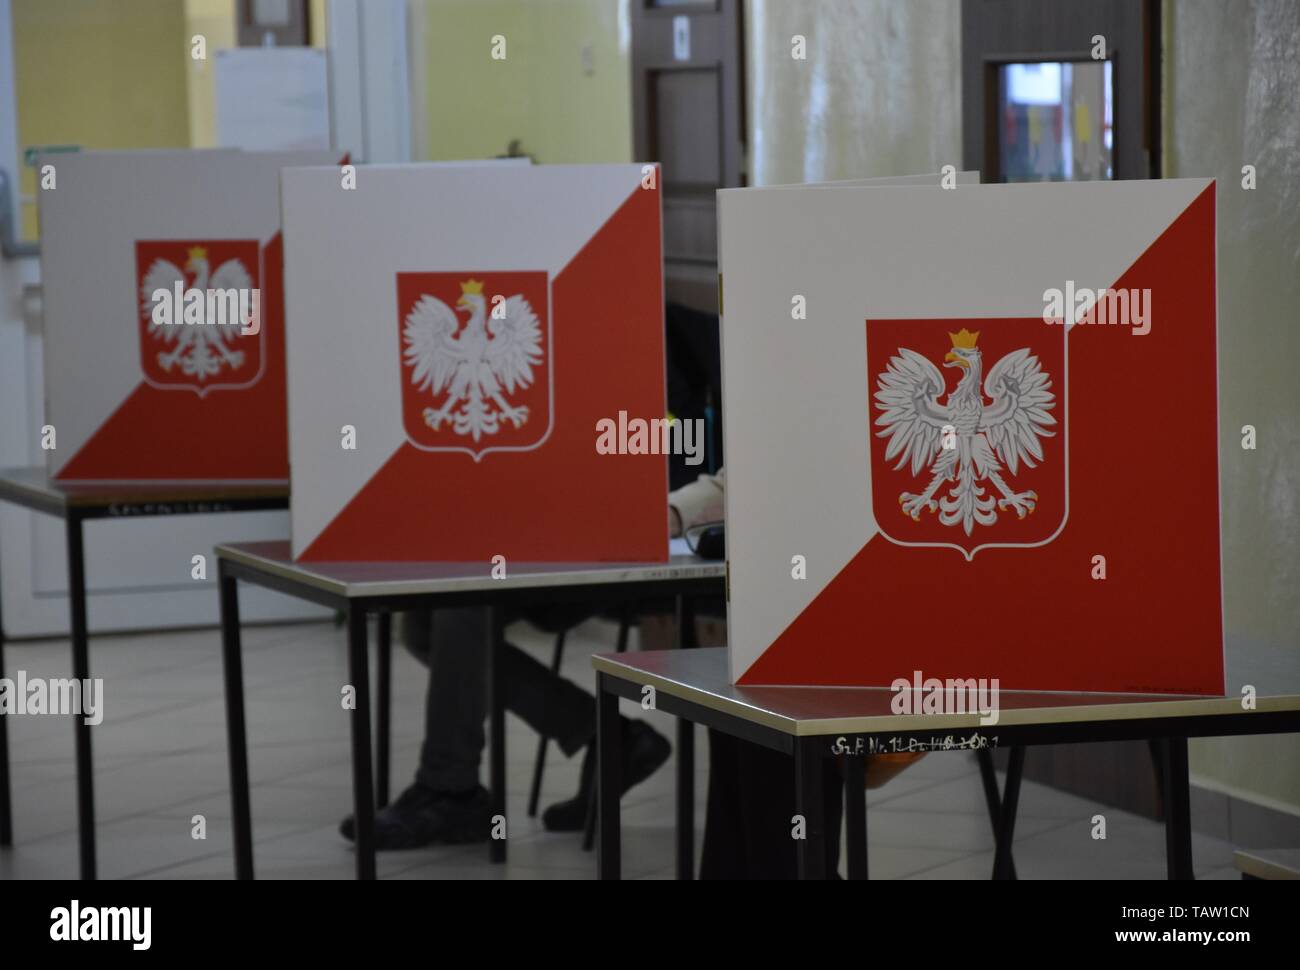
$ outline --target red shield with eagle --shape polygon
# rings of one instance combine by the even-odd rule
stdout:
[[[546,271],[475,272],[397,273],[398,325],[403,423],[409,442],[426,451],[463,451],[478,460],[491,451],[528,451],[541,445],[550,433],[553,410],[549,283]]]
[[[141,365],[145,381],[154,387],[191,389],[202,396],[213,389],[244,389],[256,383],[264,372],[264,336],[260,311],[260,247],[257,240],[171,240],[137,242],[135,247]],[[257,312],[256,324],[244,325],[245,313]]]
[[[867,351],[872,505],[878,529],[887,538],[900,545],[952,547],[969,559],[985,547],[1042,546],[1061,532],[1068,515],[1068,463],[1066,377],[1066,328],[1037,319],[867,320]]]

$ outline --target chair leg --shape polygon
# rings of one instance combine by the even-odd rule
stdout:
[[[548,746],[548,738],[544,735],[539,738],[528,804],[527,813],[529,817],[535,817],[537,813],[544,769]],[[567,630],[562,630],[557,634],[551,666],[551,673],[557,675],[561,666]]]
[[[626,652],[629,636],[631,621],[631,612],[630,608],[625,608],[620,615],[620,623],[616,646],[616,652],[621,653]]]
[[[598,818],[598,785],[592,785],[589,797],[582,846],[584,853],[593,850]]]

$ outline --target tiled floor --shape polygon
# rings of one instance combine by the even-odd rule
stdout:
[[[218,632],[204,630],[91,640],[92,676],[105,678],[105,721],[93,729],[100,871],[102,878],[229,878],[233,875],[222,675]],[[337,833],[338,822],[351,808],[348,713],[339,704],[346,673],[344,632],[326,623],[245,629],[245,674],[257,876],[264,878],[351,878],[355,870],[351,848]],[[956,753],[930,756],[869,797],[869,859],[872,878],[987,878],[992,864],[992,840],[974,757]],[[1026,781],[1016,830],[1015,859],[1021,878],[1163,878],[1163,826]],[[0,878],[74,877],[77,873],[73,733],[67,717],[9,717],[16,846],[0,853]],[[578,836],[549,834],[524,813],[537,739],[525,725],[508,717],[509,863],[491,866],[481,845],[380,855],[379,870],[384,878],[591,878],[595,856],[582,852]],[[673,772],[667,766],[624,799],[624,875],[667,879],[673,875]],[[394,788],[399,791],[413,771],[421,730],[425,671],[401,649],[394,649]],[[6,645],[6,674],[66,678],[70,653],[65,640]],[[569,636],[563,673],[581,684],[592,684],[589,653],[613,648],[614,626],[593,620]],[[1228,844],[1197,836],[1194,855],[1199,878],[1235,878]],[[578,783],[578,759],[567,761],[551,748],[543,804],[571,795]],[[549,662],[551,640],[519,625],[511,638]],[[697,817],[702,824],[707,774],[707,744],[697,741]],[[1093,840],[1091,818],[1106,814],[1109,839]],[[673,738],[672,719],[652,711],[646,716]],[[195,815],[206,818],[206,840],[192,838]]]

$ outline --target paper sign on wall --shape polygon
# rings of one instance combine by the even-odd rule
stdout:
[[[330,146],[330,117],[326,51],[308,47],[246,47],[218,50],[214,58],[214,98],[217,139],[219,145],[254,150],[299,150],[324,149]]]

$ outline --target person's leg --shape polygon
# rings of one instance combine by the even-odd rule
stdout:
[[[498,657],[502,670],[502,683],[505,707],[524,721],[538,733],[556,742],[566,756],[572,756],[591,742],[595,734],[595,701],[593,696],[570,681],[555,674],[529,654],[508,642],[501,644]]]
[[[459,843],[486,840],[490,831],[490,808],[487,792],[479,783],[479,765],[485,740],[487,658],[482,647],[489,615],[483,608],[412,612],[403,616],[403,640],[412,654],[429,666],[425,716],[425,734],[414,783],[376,816],[375,835],[377,849],[415,848],[437,843]],[[347,839],[353,839],[353,819],[348,817],[340,828]]]
[[[406,615],[404,641],[411,653],[429,665],[425,733],[415,783],[376,818],[376,839],[378,848],[396,848],[428,844],[435,841],[466,841],[488,836],[487,792],[479,785],[479,768],[485,737],[487,659],[482,648],[489,616],[484,608],[438,610]],[[553,739],[568,757],[586,748],[579,792],[574,798],[547,808],[542,821],[553,831],[581,830],[585,819],[589,792],[595,778],[590,749],[595,732],[594,696],[557,675],[513,644],[503,641],[498,652],[504,707],[542,734]],[[647,725],[624,718],[624,792],[647,777],[669,757],[671,745]],[[351,839],[351,818],[343,822],[343,834]],[[585,614],[572,612],[565,620],[577,623]]]
[[[499,655],[503,670],[506,707],[539,733],[556,741],[567,757],[585,749],[578,791],[572,798],[549,806],[542,814],[543,825],[550,831],[580,831],[584,827],[595,781],[594,737],[595,733],[595,695],[554,673],[527,653],[505,642]],[[669,742],[645,723],[620,717],[623,733],[623,755],[622,788],[624,792],[648,778],[672,754]],[[591,614],[590,607],[563,607],[530,610],[526,615],[531,623],[549,632],[575,625]]]
[[[488,621],[488,611],[483,607],[439,610],[433,613],[431,626],[427,627],[429,676],[425,708],[425,732],[415,781],[429,790],[445,793],[466,793],[478,789],[480,761],[485,744],[486,693],[488,664],[483,647]]]

